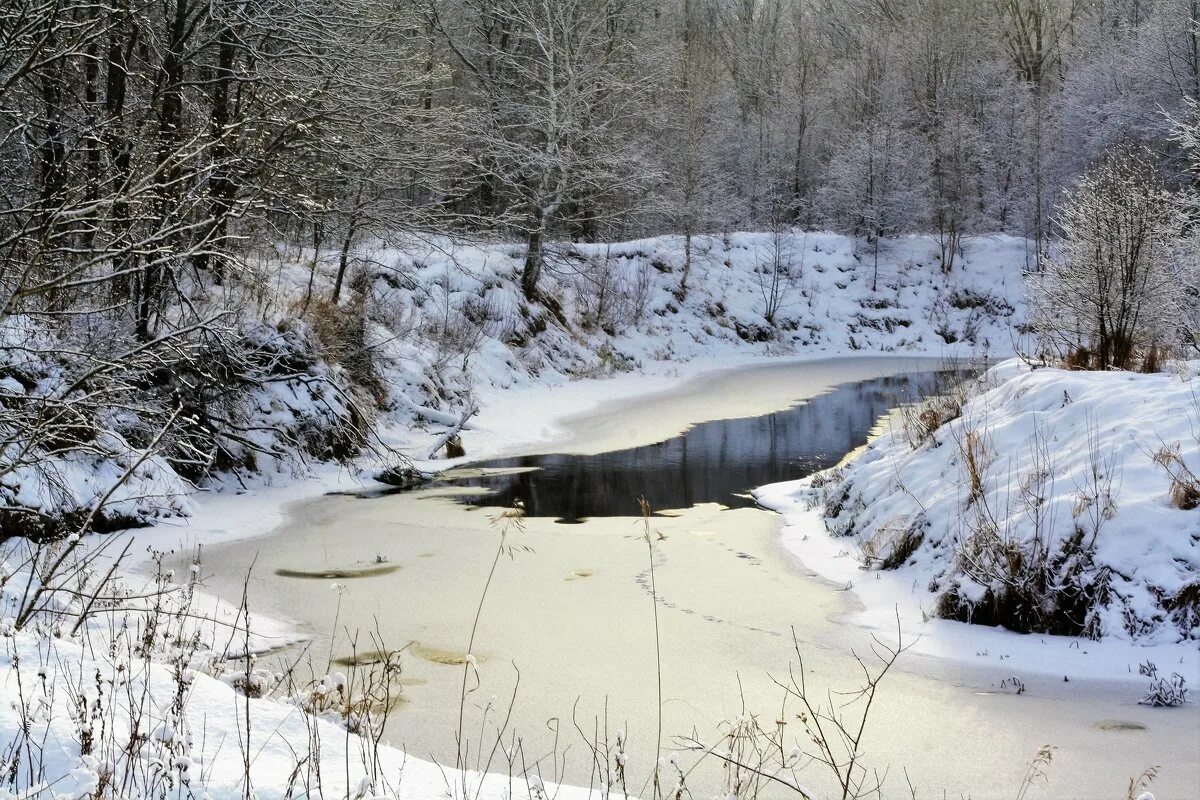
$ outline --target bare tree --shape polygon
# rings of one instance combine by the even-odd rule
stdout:
[[[115,478],[154,484],[141,507],[170,506],[181,485],[151,481],[150,473],[166,475],[159,456],[185,479],[294,454],[346,455],[363,441],[361,411],[331,376],[295,355],[308,347],[303,334],[266,325],[252,311],[262,280],[243,242],[311,204],[297,186],[314,184],[316,143],[335,129],[343,134],[340,148],[395,147],[370,137],[419,127],[402,108],[391,108],[385,125],[350,103],[357,93],[384,80],[400,93],[407,84],[393,79],[408,60],[396,58],[370,72],[374,81],[338,79],[363,75],[365,62],[345,46],[352,26],[372,21],[377,40],[401,41],[404,29],[387,4],[356,0],[353,12],[341,17],[325,0],[256,4],[203,0],[103,0],[85,5],[37,1],[0,7],[0,325],[6,381],[0,421],[0,474],[40,481],[65,509],[82,500],[68,473],[85,458],[147,463]],[[349,426],[318,437],[253,422],[247,399],[255,390],[290,381],[296,389],[321,385],[330,391],[320,408]],[[46,509],[23,506],[6,493],[4,518],[23,528]],[[93,524],[105,524],[98,506],[78,509]],[[371,51],[394,58],[401,51],[376,45]],[[352,120],[335,115],[348,107],[358,112]],[[389,190],[402,180],[389,172]]]
[[[632,189],[648,175],[629,163],[634,153],[620,147],[623,126],[645,98],[650,84],[647,76],[636,74],[639,23],[633,6],[588,0],[490,0],[486,2],[429,6],[432,21],[468,74],[478,98],[479,137],[476,142],[476,165],[488,194],[502,207],[503,219],[522,232],[527,247],[521,281],[526,297],[537,298],[546,236],[552,220],[570,201]]]
[[[1058,210],[1057,221],[1064,234],[1058,254],[1048,260],[1045,274],[1037,281],[1031,294],[1035,322],[1042,346],[1079,366],[1103,369],[1129,369],[1137,366],[1137,358],[1149,358],[1156,347],[1172,346],[1187,286],[1173,245],[1183,228],[1184,216],[1178,204],[1164,186],[1152,154],[1141,148],[1123,147],[1107,155],[1081,179],[1078,186]]]
[[[780,202],[777,220],[770,232],[765,256],[760,256],[755,270],[755,277],[763,303],[763,318],[772,325],[776,325],[778,312],[789,302],[798,284],[803,278],[803,270],[807,237],[801,240],[799,257],[795,251],[795,232],[781,220],[787,215],[786,205]]]

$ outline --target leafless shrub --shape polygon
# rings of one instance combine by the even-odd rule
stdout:
[[[821,489],[830,486],[839,484],[845,480],[845,469],[836,467],[831,469],[822,471],[814,474],[810,480],[810,486],[815,489]]]
[[[1099,437],[1094,421],[1089,420],[1087,426],[1088,463],[1083,480],[1077,487],[1073,512],[1078,528],[1087,539],[1087,547],[1092,547],[1104,526],[1115,517],[1117,510],[1116,495],[1119,489],[1119,466],[1114,453],[1101,453],[1099,447]]]
[[[901,567],[910,559],[924,541],[924,531],[925,519],[923,514],[917,514],[912,517],[902,517],[883,525],[878,526],[874,534],[860,545],[859,558],[864,567],[891,570]]]
[[[958,444],[962,461],[962,466],[968,489],[967,508],[985,502],[985,494],[984,477],[994,458],[994,453],[986,437],[976,429],[967,429]]]
[[[1158,348],[1176,342],[1190,283],[1190,259],[1177,257],[1175,249],[1187,222],[1182,204],[1167,189],[1156,157],[1145,147],[1120,146],[1111,150],[1082,176],[1077,187],[1058,210],[1057,221],[1063,232],[1059,257],[1047,259],[1045,272],[1035,278],[1035,290],[1030,293],[1032,321],[1043,351],[1085,368],[1126,370],[1141,367],[1158,369]]]
[[[384,721],[401,697],[401,657],[403,650],[389,649],[372,633],[370,650],[361,654],[356,642],[351,643],[352,654],[346,672],[331,671],[301,687],[286,690],[285,697],[304,711],[317,717],[329,720],[360,736],[373,736],[381,733]]]
[[[807,234],[801,244],[799,261],[795,254],[794,233],[780,222],[776,222],[772,227],[765,254],[756,252],[758,262],[753,270],[763,303],[763,318],[773,327],[776,323],[776,318],[781,309],[790,302],[799,282],[803,279],[804,261],[807,255]]]
[[[837,796],[844,800],[882,797],[887,771],[867,765],[864,743],[873,706],[886,675],[911,644],[905,642],[897,619],[895,643],[872,636],[870,660],[854,655],[862,675],[858,687],[843,691],[826,690],[824,698],[810,686],[799,641],[793,631],[793,647],[798,661],[785,679],[772,679],[784,694],[780,709],[767,723],[750,713],[730,722],[720,740],[707,744],[693,737],[682,737],[678,740],[685,749],[725,762],[725,792],[734,797],[757,797],[769,787],[779,787],[806,800],[822,796],[808,786],[803,773],[814,769],[837,784]],[[792,737],[786,727],[794,717],[800,727]],[[799,707],[789,714],[787,705],[795,704]]]
[[[586,329],[598,328],[610,334],[615,333],[615,326],[619,321],[621,299],[621,281],[618,273],[619,267],[607,252],[588,259],[585,268],[578,270],[575,276],[576,290],[576,301],[580,316],[581,325]]]
[[[1139,666],[1139,674],[1150,679],[1150,684],[1140,704],[1158,707],[1176,707],[1186,703],[1188,691],[1185,679],[1177,673],[1173,673],[1169,676],[1160,676],[1157,667],[1153,662],[1147,661]]]
[[[654,288],[656,272],[645,259],[640,259],[637,264],[636,271],[627,288],[628,308],[630,320],[634,325],[641,323],[648,309]]]
[[[963,474],[968,493],[960,523],[964,528],[955,545],[956,564],[963,574],[983,588],[983,599],[969,600],[954,586],[948,587],[939,599],[938,615],[982,624],[1001,625],[1013,630],[1100,637],[1097,607],[1108,599],[1108,571],[1096,568],[1093,557],[1097,535],[1114,514],[1117,471],[1113,456],[1100,453],[1094,428],[1089,432],[1090,456],[1086,477],[1077,487],[1071,530],[1056,535],[1057,522],[1049,505],[1054,472],[1047,432],[1039,426],[1034,434],[1032,471],[1018,478],[1017,515],[1010,509],[993,509],[984,488],[992,456],[982,454],[982,437],[961,440]]]
[[[432,306],[425,315],[431,324],[423,334],[437,350],[433,360],[436,370],[457,362],[461,371],[466,372],[470,365],[470,360],[488,338],[502,338],[510,333],[510,323],[500,301],[488,292],[478,294],[455,292],[448,272],[434,282],[430,290]]]
[[[337,304],[324,300],[314,300],[309,308],[308,316],[326,357],[331,361],[344,367],[357,385],[365,390],[378,402],[383,399],[383,387],[376,367],[373,349],[368,343],[367,322],[362,294],[356,292],[349,303]]]
[[[44,563],[35,569],[49,589],[36,605],[27,605],[20,627],[42,636],[35,663],[17,670],[13,706],[22,718],[21,735],[7,745],[0,758],[7,766],[0,775],[0,786],[21,789],[47,779],[41,739],[49,732],[51,717],[44,712],[56,708],[56,693],[63,690],[83,767],[92,766],[97,776],[93,796],[167,796],[192,783],[201,784],[205,778],[190,753],[192,735],[185,712],[192,684],[199,668],[219,674],[223,667],[211,654],[211,637],[223,624],[196,616],[191,606],[200,570],[196,560],[181,579],[162,567],[164,553],[151,553],[157,569],[151,584],[137,590],[115,579],[114,572],[128,548],[112,561],[114,569],[97,569],[100,547],[84,553],[85,545],[69,542],[38,546],[33,559]],[[166,697],[152,689],[152,672],[165,665],[171,677]],[[61,649],[82,645],[89,663],[85,669],[78,652],[64,653]],[[1,554],[10,565],[14,562],[12,550]],[[34,682],[21,679],[34,672],[42,678]],[[10,631],[2,638],[16,645]]]
[[[610,245],[604,252],[592,256],[579,265],[573,265],[570,280],[581,327],[587,330],[598,329],[609,335],[616,335],[628,326],[635,326],[644,319],[654,289],[656,272],[647,258],[641,255],[633,259],[612,254]]]
[[[902,433],[911,448],[915,450],[929,442],[936,442],[935,433],[943,426],[961,417],[963,408],[975,391],[975,382],[958,364],[938,371],[935,384],[918,403],[906,403],[899,406]]]
[[[1179,588],[1175,593],[1166,597],[1161,601],[1163,606],[1171,615],[1180,631],[1191,631],[1200,625],[1200,580],[1194,580]]]
[[[1153,454],[1154,463],[1164,469],[1170,476],[1169,501],[1173,507],[1183,510],[1193,510],[1200,506],[1200,477],[1186,464],[1181,453],[1180,443],[1176,442],[1170,445],[1163,444],[1158,451]]]

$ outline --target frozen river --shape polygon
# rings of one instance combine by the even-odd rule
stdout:
[[[257,560],[248,588],[253,610],[290,620],[311,637],[301,669],[320,675],[381,639],[388,648],[404,648],[405,697],[392,714],[387,738],[418,756],[454,765],[463,653],[500,534],[491,518],[501,506],[521,499],[530,513],[522,531],[510,530],[511,557],[501,558],[480,619],[466,720],[471,767],[503,728],[506,743],[519,736],[525,766],[539,761],[544,778],[589,785],[593,759],[579,731],[626,731],[631,792],[639,790],[655,759],[657,677],[648,556],[635,501],[643,493],[659,513],[652,518],[661,635],[664,753],[676,750],[680,734],[712,742],[733,720],[754,714],[770,730],[783,721],[787,739],[804,734],[777,684],[796,664],[793,630],[814,688],[836,692],[857,688],[860,675],[851,650],[866,653],[872,634],[847,621],[856,607],[853,594],[814,577],[779,544],[777,515],[754,507],[743,492],[765,482],[795,478],[834,463],[862,442],[885,410],[926,387],[938,363],[931,359],[865,358],[751,367],[696,378],[666,393],[613,403],[569,423],[570,436],[552,446],[458,473],[462,480],[411,493],[373,497],[327,496],[293,505],[287,522],[267,537],[209,548],[204,555],[210,590],[236,601],[250,561]],[[1162,765],[1157,797],[1185,797],[1200,781],[1200,716],[1194,707],[1167,712],[1138,706],[1138,686],[1023,676],[1019,695],[1001,663],[984,667],[907,654],[882,686],[865,740],[866,764],[888,774],[889,794],[908,796],[904,771],[920,797],[1013,797],[1039,746],[1057,746],[1047,785],[1032,797],[1123,797],[1129,779],[1149,766]],[[687,778],[698,798],[720,791],[721,764],[710,757]],[[810,786],[825,785],[816,765],[798,773]]]

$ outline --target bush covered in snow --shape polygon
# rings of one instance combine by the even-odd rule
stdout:
[[[189,325],[155,340],[143,341],[111,327],[95,329],[86,321],[52,328],[28,317],[8,317],[0,332],[0,535],[55,536],[74,530],[103,530],[147,524],[159,518],[187,513],[186,493],[215,473],[227,475],[286,467],[306,458],[350,458],[364,442],[367,420],[354,398],[357,392],[340,369],[323,360],[308,324],[284,319],[275,325],[256,323]]]
[[[1184,203],[1168,189],[1156,165],[1157,157],[1147,149],[1129,147],[1112,150],[1083,176],[1077,186],[1058,211],[1058,223],[1064,233],[1056,257],[1049,259],[1045,273],[1036,276],[1031,294],[1034,325],[1043,350],[1079,368],[1157,370],[1163,351],[1171,352],[1193,335],[1185,321],[1195,317],[1196,262],[1181,235],[1189,223]]]

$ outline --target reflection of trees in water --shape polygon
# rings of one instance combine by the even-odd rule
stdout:
[[[534,471],[465,480],[465,484],[485,486],[496,494],[470,498],[469,502],[491,506],[508,506],[520,498],[531,515],[573,519],[592,516],[636,516],[638,496],[645,495],[654,509],[683,508],[702,502],[718,502],[737,507],[753,505],[753,501],[733,495],[764,484],[799,478],[836,464],[844,454],[864,443],[874,423],[892,407],[920,396],[935,387],[935,374],[887,377],[843,386],[794,408],[767,416],[702,423],[683,435],[658,444],[590,456],[532,456],[487,462],[482,467],[539,467]]]

